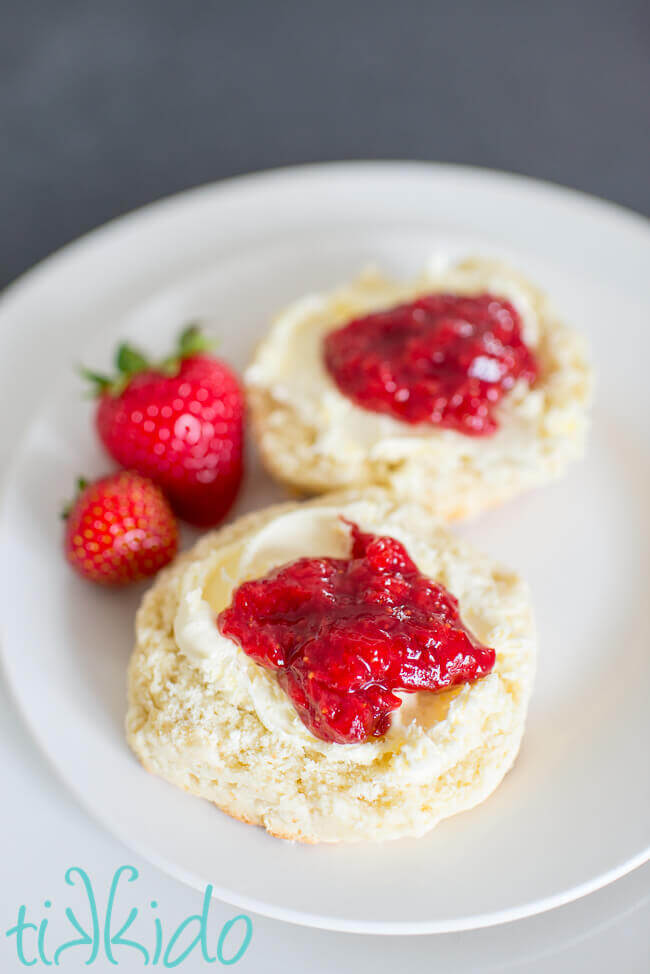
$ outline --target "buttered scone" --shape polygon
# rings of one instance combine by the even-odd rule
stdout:
[[[512,764],[519,749],[533,679],[535,650],[532,615],[526,587],[518,577],[457,540],[418,503],[397,501],[388,490],[370,489],[331,494],[308,502],[279,505],[249,515],[205,537],[160,575],[138,609],[135,647],[129,669],[128,741],[146,768],[246,822],[262,825],[275,836],[307,842],[377,840],[422,835],[444,818],[478,804],[495,789]]]
[[[470,516],[532,486],[557,477],[583,449],[592,379],[583,340],[559,320],[543,295],[525,279],[497,261],[472,258],[440,270],[433,266],[413,283],[399,284],[371,271],[333,293],[302,298],[278,315],[244,376],[253,429],[265,463],[271,474],[302,492],[321,492],[338,488],[381,485],[424,504],[445,520]]]

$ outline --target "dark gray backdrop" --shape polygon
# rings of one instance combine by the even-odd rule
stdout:
[[[646,0],[520,0],[439,2],[423,0],[85,0],[0,0],[0,287],[58,246],[115,215],[184,187],[241,172],[296,162],[352,158],[414,158],[471,163],[521,172],[578,187],[648,213],[650,209],[650,2]]]

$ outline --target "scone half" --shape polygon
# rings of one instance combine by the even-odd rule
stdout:
[[[339,492],[307,502],[279,505],[249,515],[206,536],[162,573],[145,596],[137,615],[135,647],[128,671],[127,741],[147,770],[211,802],[235,818],[262,826],[275,836],[309,842],[380,840],[422,835],[444,818],[481,803],[497,786],[514,761],[520,745],[534,673],[535,647],[533,619],[526,587],[519,578],[455,538],[420,505],[401,502],[384,489]],[[273,672],[260,666],[217,629],[216,618],[238,584],[303,556],[337,557],[345,553],[348,536],[342,516],[366,531],[393,537],[403,543],[420,571],[445,586],[458,599],[463,620],[483,643],[496,649],[496,665],[486,677],[441,693],[418,692],[405,694],[386,735],[355,744],[331,743],[315,737],[304,725]]]
[[[500,261],[470,258],[439,271],[434,265],[410,284],[396,283],[371,270],[333,293],[303,297],[278,314],[244,376],[254,435],[269,473],[300,493],[318,493],[335,489],[373,485],[388,486],[404,497],[426,504],[443,520],[465,518],[503,502],[519,492],[556,478],[583,452],[592,381],[584,340],[559,319],[542,292]],[[350,320],[413,300],[421,295],[444,292],[470,296],[486,292],[511,302],[521,317],[524,339],[539,363],[540,373],[532,387],[520,379],[495,410],[499,429],[488,436],[474,436],[424,423],[412,424],[361,407],[341,392],[323,364],[323,338]]]

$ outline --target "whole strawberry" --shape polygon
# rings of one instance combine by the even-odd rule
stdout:
[[[159,364],[152,364],[137,350],[128,345],[119,347],[116,360],[118,375],[116,380],[92,373],[85,373],[95,383],[99,397],[95,422],[99,435],[109,453],[121,466],[139,471],[159,485],[180,517],[198,526],[213,526],[223,519],[236,498],[243,474],[243,398],[237,377],[225,364],[207,353],[209,343],[193,325],[181,334],[176,354]]]
[[[175,556],[178,545],[178,529],[172,510],[159,488],[148,479],[132,471],[121,471],[90,484],[79,481],[79,494],[65,515],[65,551],[68,561],[86,579],[106,585],[121,585],[153,575]]]

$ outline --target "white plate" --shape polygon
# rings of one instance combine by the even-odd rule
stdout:
[[[5,664],[15,695],[38,741],[75,794],[106,826],[161,867],[199,888],[212,883],[218,896],[245,909],[300,923],[360,932],[421,933],[483,926],[543,911],[601,886],[649,858],[650,836],[649,687],[647,584],[650,309],[650,234],[644,220],[610,205],[520,178],[460,168],[413,164],[345,164],[285,170],[198,189],[116,222],[53,257],[8,291],[0,305],[3,446],[11,439],[18,450],[6,481],[0,592]],[[242,367],[273,310],[292,297],[345,280],[369,260],[398,275],[415,272],[433,250],[492,253],[508,258],[552,293],[557,307],[591,339],[599,372],[599,393],[588,457],[559,484],[527,496],[461,529],[477,543],[521,570],[532,584],[540,631],[539,671],[523,748],[514,770],[484,805],[443,824],[422,840],[363,846],[307,848],[275,840],[146,774],[127,750],[122,735],[125,669],[130,649],[134,606],[142,592],[114,593],[95,590],[72,575],[61,558],[58,512],[79,471],[95,476],[109,468],[90,431],[91,404],[81,399],[73,362],[106,364],[117,337],[129,336],[161,350],[183,322],[200,316],[221,335],[221,353]],[[239,511],[265,503],[281,493],[254,466]],[[47,376],[59,372],[59,386],[42,401],[36,396]]]

